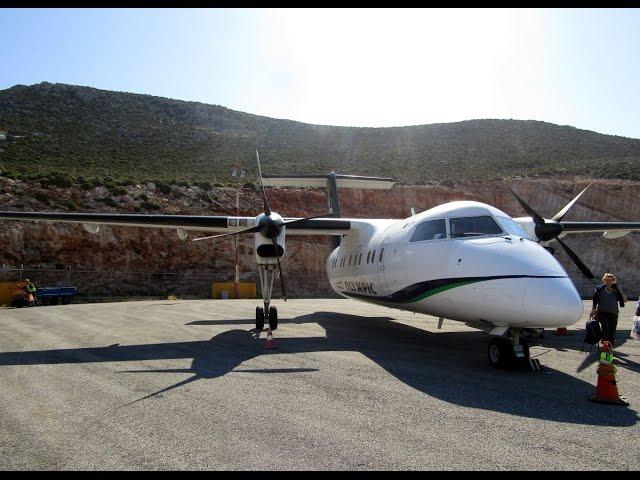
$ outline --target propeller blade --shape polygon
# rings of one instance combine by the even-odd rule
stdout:
[[[226,233],[217,235],[203,237],[195,238],[191,241],[196,242],[206,240],[223,237],[227,236],[243,234],[248,233],[254,233],[260,230],[260,227],[251,227],[251,228],[235,232]]]
[[[288,300],[287,299],[287,298],[284,279],[280,261],[280,257],[278,255],[277,247],[278,247],[277,243],[276,238],[272,238],[272,240],[274,248],[274,252],[276,255],[279,272],[279,274],[281,286],[284,301]]]
[[[266,194],[263,184],[262,179],[261,169],[258,151],[256,149],[256,153],[258,169],[260,185],[262,193],[263,199],[264,212],[267,216],[271,215],[271,211]]]
[[[553,217],[552,216],[552,220],[561,221],[568,211],[575,203],[580,197],[592,184],[590,184],[581,191],[581,192]]]
[[[325,218],[332,217],[336,214],[332,213],[328,213],[326,214],[318,215],[295,220],[287,222],[284,222],[282,225],[288,226],[289,225],[308,220],[320,218]]]
[[[535,224],[539,226],[544,225],[545,223],[544,219],[536,212],[521,198],[518,195],[508,184],[507,187],[511,192],[522,207],[533,219]]]
[[[555,238],[561,246],[577,266],[586,278],[591,279],[595,278],[593,274],[590,270],[571,249],[563,242],[559,238]]]

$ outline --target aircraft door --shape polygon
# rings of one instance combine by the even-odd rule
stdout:
[[[380,287],[380,293],[384,295],[389,295],[399,290],[405,286],[406,269],[404,263],[404,247],[391,241],[389,237],[383,239],[376,251],[376,256],[375,260],[377,267],[378,279]]]

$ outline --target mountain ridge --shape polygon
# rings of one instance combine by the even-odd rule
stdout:
[[[259,149],[266,173],[324,173],[333,170],[351,174],[394,176],[403,184],[416,184],[509,178],[518,176],[608,178],[640,180],[640,140],[536,120],[474,119],[457,122],[387,127],[365,127],[320,125],[247,113],[221,106],[144,94],[112,91],[60,83],[43,82],[35,85],[17,85],[0,91],[0,129],[8,132],[7,140],[0,143],[0,163],[5,171],[27,174],[54,172],[70,175],[97,176],[137,180],[160,179],[231,181],[229,174],[232,164],[239,162],[253,173],[254,149]]]

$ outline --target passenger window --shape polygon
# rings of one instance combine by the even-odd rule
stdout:
[[[374,249],[372,253],[371,259],[371,263],[374,263],[375,261],[376,250]]]
[[[434,220],[426,221],[418,225],[413,234],[409,242],[414,242],[428,240],[441,239],[446,238],[446,225],[444,219],[440,219],[438,220]]]
[[[502,234],[503,232],[501,228],[491,216],[480,216],[476,217],[470,217],[452,218],[450,221],[451,234],[452,238],[463,237],[496,234]]]
[[[348,267],[349,266],[351,266],[352,256],[351,254],[349,257]]]
[[[379,258],[378,260],[379,262],[382,261],[383,256],[384,252],[384,247],[383,247],[380,252]]]
[[[359,255],[358,261],[358,265],[361,265],[362,255],[362,251]]]
[[[368,251],[366,259],[366,263],[369,264],[370,253],[372,252]]]

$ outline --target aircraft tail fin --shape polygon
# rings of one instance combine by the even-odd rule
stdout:
[[[397,180],[391,178],[375,177],[337,174],[333,172],[327,175],[262,175],[262,185],[267,186],[310,187],[327,188],[328,210],[334,217],[341,217],[338,194],[338,188],[386,189],[391,189]],[[340,237],[334,237],[332,243],[334,248],[340,245]]]

